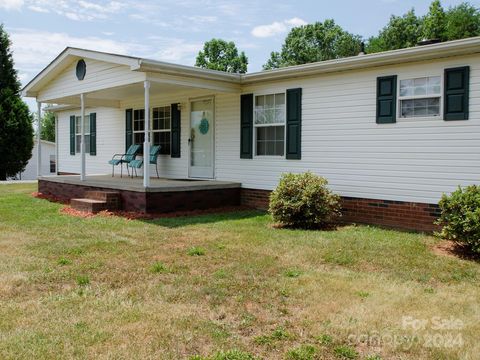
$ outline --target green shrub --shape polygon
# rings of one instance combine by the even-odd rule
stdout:
[[[473,252],[480,255],[480,186],[474,185],[463,188],[460,187],[450,195],[443,195],[439,203],[441,215],[437,222],[442,226],[441,236],[445,238],[453,240],[460,244],[467,246]]]
[[[295,174],[289,173],[283,174],[277,187],[272,193],[270,197],[270,202],[269,211],[275,221],[291,227],[302,228],[321,228],[329,226],[336,221],[340,214],[340,200],[339,196],[332,193],[327,187],[328,181],[324,178],[316,175],[310,172],[299,174]]]

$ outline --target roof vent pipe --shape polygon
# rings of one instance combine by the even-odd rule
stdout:
[[[441,41],[441,40],[437,38],[433,39],[425,39],[425,38],[423,39],[417,43],[417,46],[421,46],[434,44],[442,42]]]

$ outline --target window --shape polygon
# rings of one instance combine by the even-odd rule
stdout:
[[[133,144],[138,144],[142,145],[144,141],[144,134],[145,118],[145,114],[144,109],[140,109],[138,110],[134,110],[133,125]]]
[[[261,95],[255,97],[254,119],[256,146],[256,155],[261,156],[265,155],[270,156],[283,156],[285,145],[285,93],[279,93],[277,94]]]
[[[161,145],[160,154],[170,154],[171,132],[171,113],[170,106],[163,106],[161,107],[154,107],[152,110],[152,120],[151,124],[152,134],[152,140],[153,145]],[[138,110],[134,110],[133,119],[133,143],[142,145],[144,141],[145,119],[145,112],[143,108]]]
[[[90,115],[85,115],[84,120],[85,143],[85,153],[90,153]],[[76,116],[75,127],[76,143],[75,141],[76,147],[76,153],[80,153],[81,151],[80,147],[81,145],[81,116]]]
[[[55,173],[56,171],[56,164],[55,155],[50,155],[49,159],[50,169],[50,173]]]
[[[162,107],[156,107],[152,109],[153,114],[152,121],[152,125],[153,145],[161,145],[160,154],[170,155],[171,131],[171,110],[170,106],[164,106]]]
[[[441,76],[434,76],[432,77],[426,77],[411,79],[400,80],[400,91],[399,95],[400,107],[400,118],[427,117],[436,117],[440,116],[441,90]]]

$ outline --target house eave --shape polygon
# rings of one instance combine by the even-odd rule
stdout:
[[[41,71],[26,85],[22,88],[22,96],[27,97],[37,97],[38,93],[42,86],[50,81],[55,75],[63,70],[67,66],[77,59],[80,59],[86,57],[97,60],[104,61],[108,61],[119,64],[129,66],[132,71],[139,67],[139,62],[140,58],[123,55],[109,53],[89,50],[71,47],[67,47]]]
[[[373,67],[392,65],[417,61],[422,61],[448,57],[480,53],[480,37],[475,37],[466,39],[452,41],[436,44],[427,45],[378,53],[331,60],[264,71],[247,74],[242,76],[242,84],[251,84],[260,81],[282,80],[284,79],[310,75],[345,71]]]
[[[242,75],[238,74],[195,67],[168,63],[160,61],[145,59],[139,59],[139,67],[135,70],[145,72],[157,72],[168,75],[177,75],[187,77],[228,82],[233,83],[239,83]]]
[[[459,56],[480,53],[480,37],[475,37],[464,39],[384,52],[350,57],[300,65],[246,74],[236,74],[153,60],[68,47],[23,88],[22,95],[26,97],[38,97],[43,86],[51,80],[67,66],[77,59],[85,57],[98,60],[107,61],[128,66],[132,71],[181,77],[187,81],[202,80],[215,81],[229,87],[240,87],[264,81],[273,81],[326,73],[331,73],[407,63],[411,62],[431,60],[454,56]]]

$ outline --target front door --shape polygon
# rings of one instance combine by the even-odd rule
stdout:
[[[189,176],[195,178],[214,178],[214,102],[213,98],[191,101],[190,128],[190,136],[189,140],[190,148],[190,157]]]

